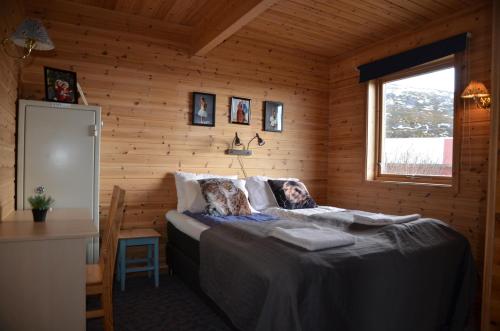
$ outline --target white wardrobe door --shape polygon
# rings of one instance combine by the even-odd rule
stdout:
[[[56,199],[54,208],[88,208],[92,213],[94,197],[94,137],[91,133],[90,126],[95,124],[95,113],[90,111],[67,109],[48,108],[36,106],[28,106],[26,110],[25,130],[24,181],[24,208],[29,208],[27,198],[34,193],[34,189],[40,185],[46,186],[48,194]]]

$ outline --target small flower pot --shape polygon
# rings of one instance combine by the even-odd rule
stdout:
[[[32,211],[34,222],[43,222],[46,220],[46,216],[48,211],[48,209],[32,209]]]

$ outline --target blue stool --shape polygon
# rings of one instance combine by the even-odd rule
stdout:
[[[119,236],[119,247],[117,269],[118,267],[117,279],[120,283],[121,290],[124,291],[125,287],[126,273],[141,272],[147,271],[150,278],[153,271],[154,275],[155,286],[159,287],[159,238],[162,236],[158,232],[152,229],[132,229],[130,230],[121,230]],[[127,259],[126,256],[127,246],[147,246],[148,249],[147,258],[137,259]],[[146,262],[146,266],[142,267],[128,268],[127,264]]]

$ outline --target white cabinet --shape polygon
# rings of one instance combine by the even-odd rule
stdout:
[[[17,192],[17,209],[29,209],[28,197],[34,194],[35,187],[44,186],[49,194],[55,199],[54,209],[61,208],[82,208],[89,209],[92,213],[94,225],[98,228],[99,222],[99,154],[101,111],[100,107],[25,100],[19,100],[18,139]],[[87,260],[90,264],[98,261],[98,238],[94,238],[89,241],[87,249]]]

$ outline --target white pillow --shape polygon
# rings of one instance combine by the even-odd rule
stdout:
[[[274,195],[272,191],[267,182],[269,179],[274,180],[285,180],[300,181],[296,178],[274,178],[263,176],[251,176],[246,179],[246,187],[248,191],[249,195],[249,200],[252,207],[259,211],[272,207],[278,207],[278,204]]]
[[[176,188],[178,201],[177,206],[177,211],[181,213],[187,210],[190,210],[191,205],[200,206],[200,197],[202,202],[204,204],[204,199],[201,195],[201,189],[196,181],[199,179],[216,178],[237,179],[237,175],[229,176],[225,176],[210,174],[200,174],[184,172],[176,172],[174,173]],[[196,185],[193,185],[192,181],[194,181]]]

